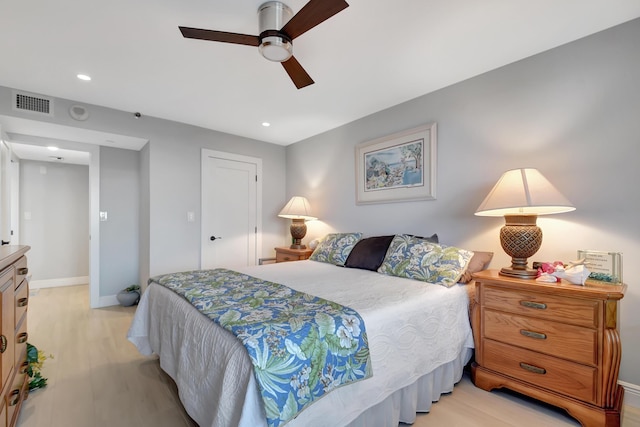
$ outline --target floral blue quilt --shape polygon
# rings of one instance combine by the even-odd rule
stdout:
[[[356,311],[333,302],[294,290],[285,286],[226,269],[215,269],[184,272],[159,276],[149,279],[172,290],[187,299],[192,305],[219,325],[232,332],[246,347],[254,367],[254,371],[261,393],[269,426],[282,426],[323,395],[340,386],[372,376],[369,351],[364,321]]]

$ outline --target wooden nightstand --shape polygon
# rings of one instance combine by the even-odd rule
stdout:
[[[292,249],[288,247],[275,247],[276,255],[276,262],[283,262],[304,260],[308,259],[313,252],[313,250],[308,248],[304,249]]]
[[[623,298],[627,285],[574,285],[567,282],[557,283],[544,283],[500,276],[497,271],[488,270],[472,275],[476,281],[476,291],[472,314],[472,320],[475,345],[475,361],[472,365],[472,379],[475,385],[487,391],[497,388],[505,387],[562,408],[586,427],[619,426],[624,390],[617,382],[621,357],[621,345],[617,324],[618,301]]]

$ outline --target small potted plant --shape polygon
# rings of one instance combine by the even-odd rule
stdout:
[[[140,285],[135,284],[126,288],[118,293],[116,297],[119,303],[123,306],[131,306],[139,302],[140,296]]]

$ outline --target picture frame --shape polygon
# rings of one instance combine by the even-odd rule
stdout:
[[[584,259],[586,267],[590,273],[587,282],[592,281],[614,285],[623,285],[622,270],[622,254],[618,252],[612,252],[588,250],[578,250],[578,259]]]
[[[356,204],[366,204],[428,200],[436,200],[437,123],[433,122],[428,124],[359,144],[355,148],[356,194]]]

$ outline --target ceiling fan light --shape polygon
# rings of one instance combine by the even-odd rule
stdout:
[[[261,55],[268,60],[276,62],[283,62],[288,60],[292,55],[292,43],[277,36],[270,36],[262,39],[259,48]]]

